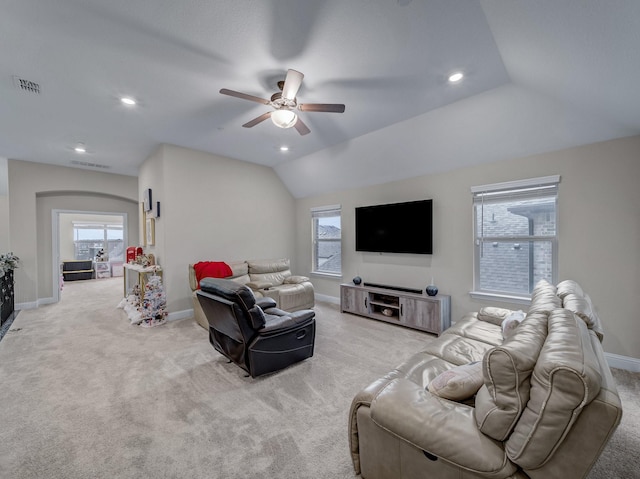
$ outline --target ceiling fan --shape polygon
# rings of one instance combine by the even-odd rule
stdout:
[[[278,86],[281,91],[273,94],[269,100],[224,88],[220,90],[221,94],[227,95],[271,106],[274,110],[263,114],[256,118],[242,125],[244,128],[250,128],[269,118],[270,118],[275,125],[281,128],[289,128],[294,127],[301,136],[310,133],[309,129],[296,113],[295,108],[301,111],[318,112],[326,112],[343,113],[345,110],[345,104],[322,104],[316,103],[298,104],[296,95],[302,83],[304,75],[296,70],[289,69],[287,73],[284,81],[279,81]]]

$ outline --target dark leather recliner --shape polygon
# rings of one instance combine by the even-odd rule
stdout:
[[[233,362],[248,372],[251,377],[256,377],[282,369],[292,364],[313,356],[315,334],[315,312],[311,310],[301,310],[294,312],[288,312],[275,308],[276,302],[270,298],[256,298],[248,287],[230,280],[214,278],[203,278],[200,283],[200,288],[197,292],[197,297],[209,324],[209,339],[214,348]]]

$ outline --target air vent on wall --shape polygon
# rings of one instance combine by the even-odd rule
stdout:
[[[25,79],[18,76],[13,76],[13,80],[15,88],[19,90],[27,93],[31,93],[40,94],[41,90],[40,84],[36,83],[36,82]]]
[[[111,167],[107,165],[96,164],[94,163],[72,160],[71,163],[78,166],[82,166],[95,168],[108,169]]]

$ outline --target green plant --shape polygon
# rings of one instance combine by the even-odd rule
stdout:
[[[19,257],[18,257],[11,252],[4,254],[0,255],[0,278],[4,276],[6,272],[12,271],[17,268],[20,261]]]

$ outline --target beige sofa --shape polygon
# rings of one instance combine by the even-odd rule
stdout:
[[[349,438],[354,469],[365,479],[469,478],[568,479],[585,477],[620,421],[622,412],[620,400],[601,345],[603,330],[589,298],[575,281],[564,281],[556,286],[543,282],[537,283],[526,318],[505,339],[501,327],[506,311],[487,308],[465,317],[406,361],[359,392],[353,400],[350,412]],[[449,391],[461,391],[472,382],[459,371],[474,369],[474,361],[480,361],[478,390],[468,398],[445,399],[431,383],[440,385],[443,378],[461,383]]]
[[[293,275],[290,269],[290,259],[267,259],[263,260],[231,261],[227,263],[231,269],[232,275],[225,278],[232,280],[249,287],[256,298],[265,297],[272,297],[276,302],[277,308],[290,312],[313,308],[315,304],[315,295],[313,286],[308,277]],[[189,284],[192,291],[194,318],[203,328],[208,329],[208,323],[195,293],[198,287],[196,276],[193,264],[189,264]]]

